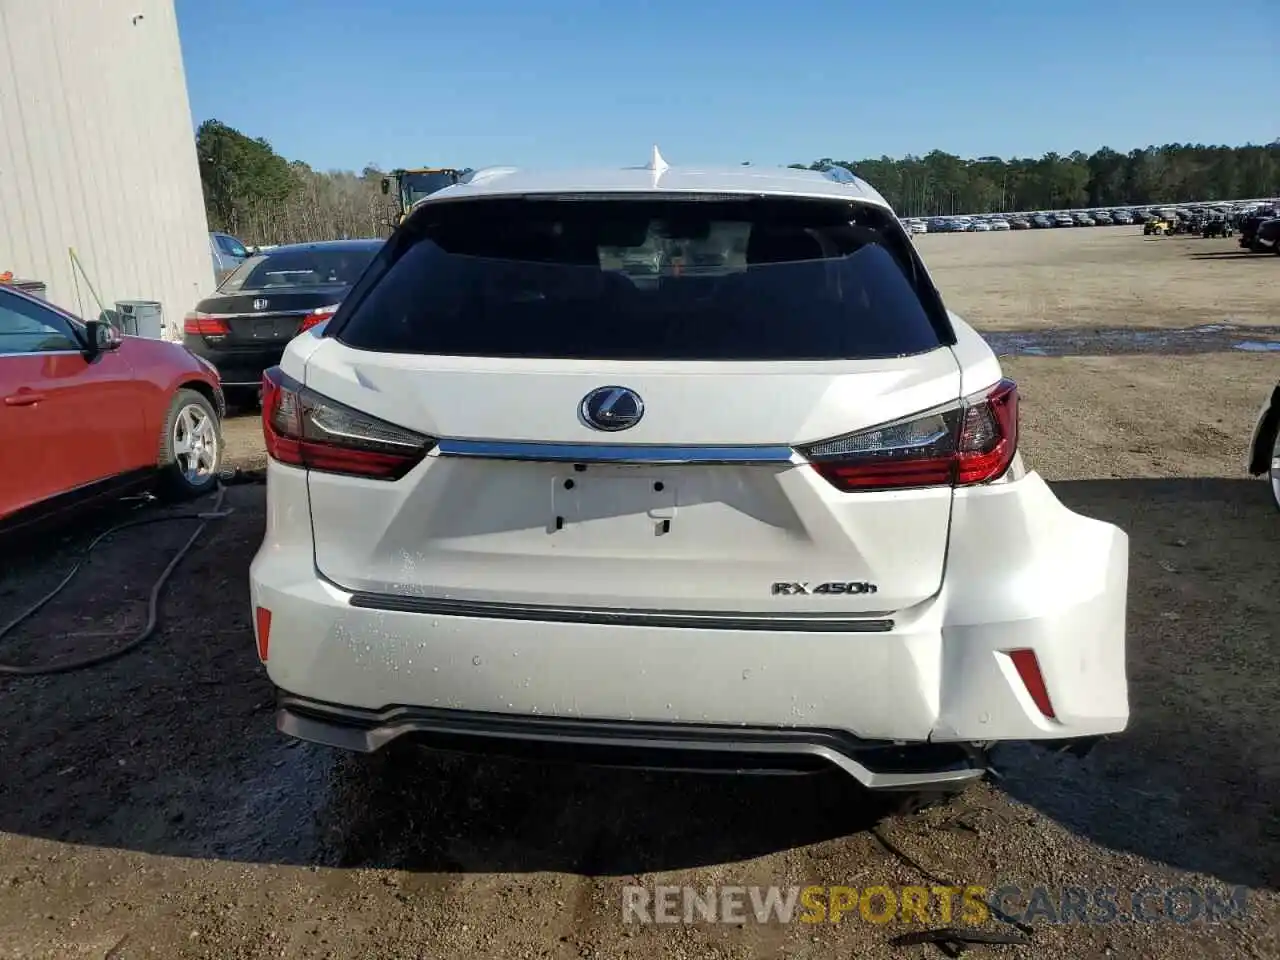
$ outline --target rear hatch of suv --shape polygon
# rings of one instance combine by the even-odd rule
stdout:
[[[266,408],[273,456],[311,468],[308,481],[318,571],[347,590],[442,611],[509,605],[512,611],[654,613],[690,616],[873,618],[926,600],[942,585],[954,483],[989,477],[1010,447],[999,403],[965,405],[946,312],[892,213],[878,206],[788,199],[585,195],[574,197],[442,201],[426,205],[392,238],[293,379],[278,372]]]

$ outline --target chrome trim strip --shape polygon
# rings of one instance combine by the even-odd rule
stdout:
[[[893,630],[894,620],[881,615],[859,618],[834,616],[830,614],[782,614],[741,612],[645,610],[576,607],[386,595],[368,592],[357,592],[350,595],[349,606],[378,611],[507,620],[681,629],[700,629],[749,631],[859,633],[883,633]]]
[[[220,319],[224,320],[237,319],[267,320],[278,319],[294,319],[304,317],[314,312],[315,308],[285,311],[248,311],[228,313],[211,313],[196,311],[201,319]]]
[[[498,441],[459,439],[440,439],[436,448],[440,456],[575,463],[654,464],[779,464],[804,462],[790,446],[678,446]]]

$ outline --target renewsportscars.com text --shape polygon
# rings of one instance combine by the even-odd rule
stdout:
[[[1104,925],[1114,923],[1214,923],[1243,917],[1247,912],[1247,890],[1243,887],[1150,886],[1127,890],[1107,886],[1087,887],[1006,884],[994,888],[980,885],[960,887],[895,885],[851,886],[730,886],[698,888],[675,886],[629,886],[622,889],[623,923],[686,923],[765,924],[863,922],[878,924],[909,923],[980,926],[994,915],[1025,923]]]

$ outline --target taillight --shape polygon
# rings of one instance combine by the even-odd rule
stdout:
[[[961,486],[979,484],[997,479],[1007,471],[1016,455],[1018,419],[1016,383],[1006,378],[990,389],[953,405],[809,446],[800,450],[816,471],[841,491],[864,491],[947,485]]]
[[[337,309],[337,304],[316,308],[304,316],[299,326],[299,333],[303,332],[319,324],[332,318]]]
[[[264,437],[268,455],[279,462],[312,470],[385,480],[398,480],[419,463],[436,444],[432,438],[367,415],[316,393],[284,374],[278,366],[264,372],[262,387],[262,410]]]
[[[189,335],[210,336],[225,336],[229,334],[230,330],[226,320],[218,316],[194,311],[187,314],[184,319],[184,333]]]

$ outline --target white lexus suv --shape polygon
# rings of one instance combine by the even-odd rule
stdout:
[[[870,788],[953,791],[985,772],[988,747],[1001,740],[1091,741],[1127,726],[1125,647],[1128,539],[1117,527],[1070,512],[1019,456],[1017,391],[984,341],[945,305],[886,200],[846,171],[674,168],[656,152],[647,167],[540,174],[505,168],[483,171],[418,203],[328,323],[296,338],[264,380],[263,421],[269,457],[267,531],[250,573],[258,653],[279,692],[277,723],[287,735],[364,752],[405,736],[448,750],[554,754],[605,764],[774,771],[836,765]]]

